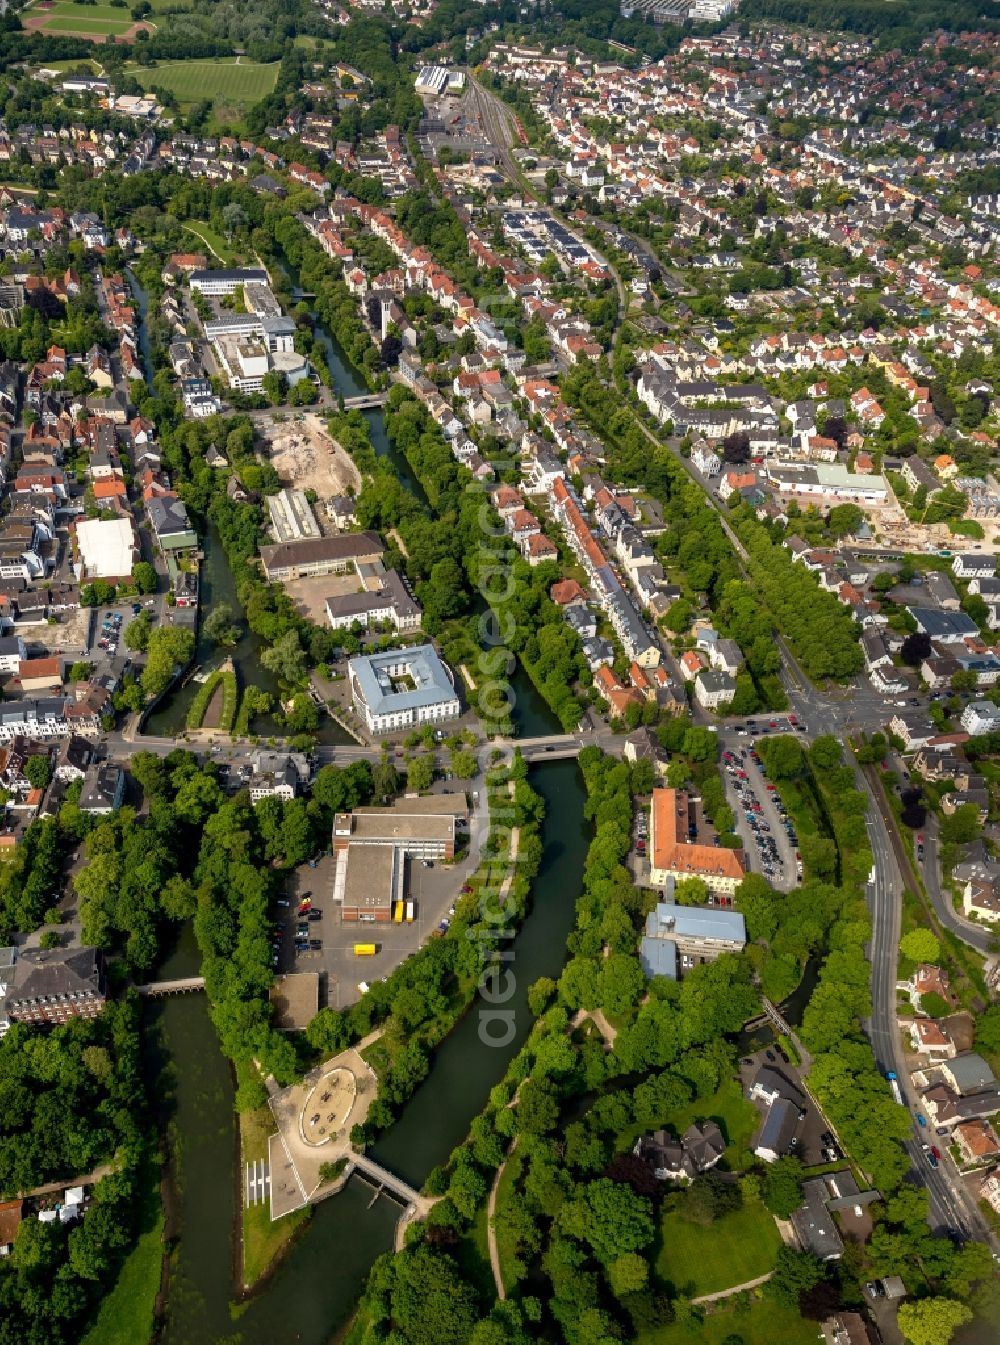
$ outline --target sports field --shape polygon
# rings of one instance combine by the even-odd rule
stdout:
[[[129,66],[128,70],[144,88],[155,86],[171,90],[181,104],[198,102],[203,99],[212,99],[214,103],[230,107],[251,105],[274,90],[280,63],[262,64],[247,61],[217,60],[209,61],[188,61],[164,62],[152,67]]]
[[[137,27],[155,28],[155,24],[147,23],[137,25],[127,8],[118,8],[105,4],[83,5],[71,0],[41,0],[30,5],[23,13],[25,28],[51,35],[74,35],[98,41],[133,35]]]

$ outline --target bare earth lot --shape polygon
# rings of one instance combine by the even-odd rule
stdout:
[[[299,613],[320,625],[327,626],[325,603],[327,599],[360,592],[363,587],[355,574],[339,574],[283,581],[283,587]]]
[[[302,490],[313,489],[321,501],[347,492],[349,488],[356,492],[360,489],[360,475],[348,454],[328,433],[324,422],[315,414],[307,413],[301,422],[287,417],[283,422],[263,421],[258,424],[263,453],[286,484]],[[317,511],[322,521],[322,508]]]

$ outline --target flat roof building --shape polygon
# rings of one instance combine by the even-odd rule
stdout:
[[[380,734],[455,718],[461,714],[461,705],[449,671],[430,643],[351,659],[348,666],[350,684],[355,705],[361,713],[371,734]]]
[[[676,980],[678,972],[704,962],[713,961],[725,952],[737,953],[747,945],[744,917],[738,912],[709,907],[692,907],[660,902],[647,917],[645,931],[640,948],[640,959],[647,976],[664,975]],[[663,951],[663,944],[671,947],[673,952]]]
[[[273,534],[277,543],[296,541],[307,538],[320,538],[321,532],[311,505],[304,491],[290,488],[286,488],[267,498],[267,504],[270,515]]]
[[[399,799],[390,807],[370,807],[334,816],[333,847],[336,862],[333,894],[345,921],[386,923],[390,920],[394,903],[406,899],[406,860],[446,860],[454,857],[456,826],[468,819],[463,795]]]
[[[271,581],[345,572],[356,568],[358,564],[379,561],[384,553],[383,544],[376,533],[367,531],[326,537],[310,538],[262,546],[259,551],[266,578]]]
[[[267,272],[262,268],[224,268],[220,269],[200,269],[191,272],[189,282],[191,288],[209,296],[224,296],[232,294],[239,288],[248,284],[267,284],[268,280]]]
[[[139,556],[133,523],[130,516],[112,519],[85,519],[76,524],[76,539],[80,560],[80,579],[84,581],[98,578],[113,579],[130,578],[134,562]]]

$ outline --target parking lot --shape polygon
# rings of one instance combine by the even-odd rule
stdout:
[[[800,1119],[791,1152],[809,1166],[838,1161],[845,1156],[802,1084],[799,1071],[777,1044],[764,1047],[740,1060],[740,1078],[745,1095],[761,1067],[774,1069],[799,1090],[804,1100],[805,1117]],[[759,1036],[769,1040],[773,1035],[769,1027],[763,1027]],[[759,1109],[763,1121],[763,1108],[757,1103]]]
[[[736,819],[736,829],[742,840],[751,870],[762,874],[775,889],[790,891],[800,881],[801,865],[797,857],[797,837],[793,824],[786,814],[777,787],[766,779],[763,768],[752,742],[729,735],[723,746],[722,768],[727,797]]]
[[[439,929],[442,921],[446,921],[476,863],[476,857],[465,851],[453,864],[435,860],[428,865],[411,858],[406,858],[406,890],[415,907],[413,923],[343,921],[339,904],[333,901],[335,862],[330,853],[298,868],[287,880],[277,913],[273,969],[279,973],[310,971],[321,973],[320,1004],[336,1008],[347,1007],[360,998],[359,983],[383,979]],[[354,944],[374,943],[378,949],[374,956],[354,956]],[[478,817],[472,817],[473,830],[478,824]]]

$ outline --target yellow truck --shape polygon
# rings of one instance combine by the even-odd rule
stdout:
[[[377,951],[377,945],[374,943],[354,943],[354,955],[358,957],[367,956],[374,956]]]

